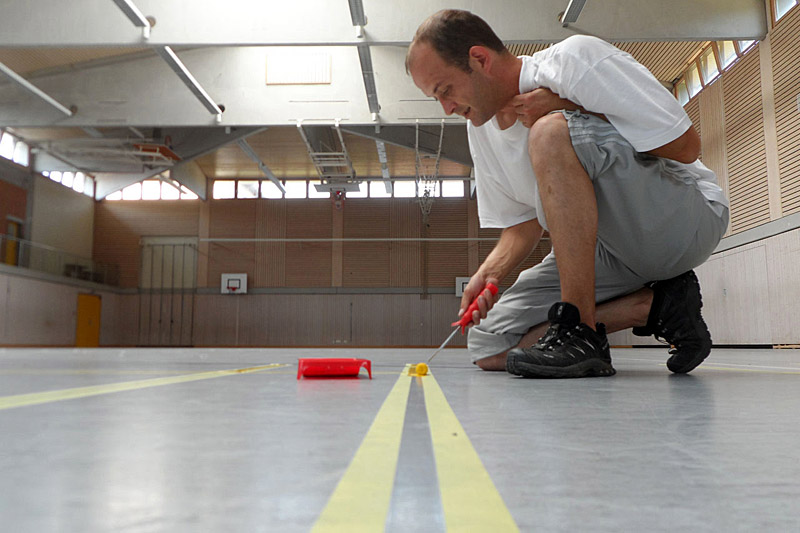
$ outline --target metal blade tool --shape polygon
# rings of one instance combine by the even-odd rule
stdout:
[[[451,341],[459,330],[464,334],[467,326],[472,322],[472,313],[478,309],[478,297],[485,291],[481,291],[476,297],[462,316],[460,320],[452,323],[451,326],[455,326],[454,330],[431,356],[428,360],[429,364],[435,356]],[[492,283],[487,283],[484,289],[489,289],[492,294],[496,295],[498,291],[498,287]]]

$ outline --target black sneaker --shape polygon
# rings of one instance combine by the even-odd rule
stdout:
[[[506,366],[507,372],[524,377],[569,378],[603,376],[610,376],[617,373],[611,364],[610,352],[604,324],[596,324],[597,332],[581,322],[579,311],[574,305],[564,302],[558,302],[549,309],[548,318],[551,324],[544,336],[532,348],[517,348],[508,352]]]
[[[651,287],[654,292],[653,301],[646,326],[633,328],[632,332],[639,336],[654,336],[662,339],[674,347],[669,351],[671,355],[667,362],[668,369],[676,373],[688,373],[700,364],[710,353],[712,342],[710,334],[701,314],[702,302],[699,283],[695,273],[691,270],[674,278],[653,283]]]

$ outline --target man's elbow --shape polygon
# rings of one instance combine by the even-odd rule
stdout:
[[[658,157],[670,159],[683,163],[688,164],[697,160],[700,154],[701,146],[700,138],[694,127],[690,127],[683,135],[666,145],[654,150],[647,152]]]
[[[692,163],[697,160],[700,155],[701,147],[701,140],[694,127],[692,125],[683,136],[684,142],[681,148],[674,158],[676,161],[687,164]]]

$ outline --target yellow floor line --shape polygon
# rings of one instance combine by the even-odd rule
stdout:
[[[422,377],[426,408],[433,444],[445,522],[448,531],[491,531],[495,533],[519,530],[484,466],[433,375]]]
[[[289,366],[284,364],[271,364],[267,365],[247,368],[202,372],[179,376],[158,378],[68,389],[0,397],[0,410],[34,405],[106,394],[140,389],[159,386],[210,379],[237,374],[249,373]]]
[[[705,364],[697,368],[697,370],[720,370],[734,372],[746,372],[767,374],[790,375],[800,375],[800,371],[789,371],[771,370],[759,368],[740,368],[716,366],[712,364]]]
[[[384,530],[391,499],[411,381],[404,370],[389,393],[345,473],[333,493],[313,529],[316,532],[372,532]]]
[[[175,374],[185,374],[187,370],[160,371],[162,370],[118,370],[86,369],[44,369],[29,368],[25,369],[0,369],[0,376],[9,375],[159,375],[161,376]]]

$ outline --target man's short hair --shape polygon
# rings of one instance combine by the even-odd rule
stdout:
[[[500,53],[507,51],[505,45],[483,19],[466,10],[445,9],[433,14],[419,26],[411,45],[422,42],[429,43],[432,47],[445,61],[468,73],[472,71],[469,65],[469,51],[472,46],[483,46]],[[406,70],[409,71],[409,55],[406,59]]]

